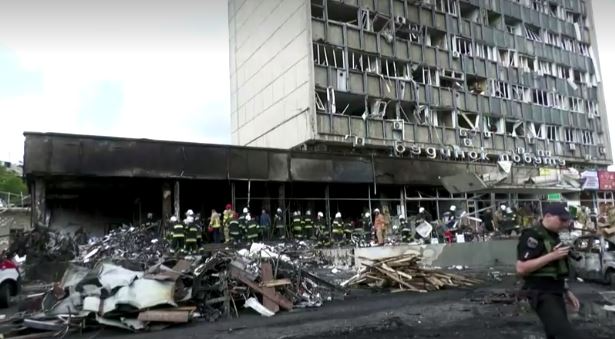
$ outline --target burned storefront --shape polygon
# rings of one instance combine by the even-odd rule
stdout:
[[[167,220],[172,215],[179,216],[189,208],[207,217],[213,208],[220,213],[229,202],[238,209],[249,207],[252,213],[259,214],[261,210],[274,211],[281,207],[287,220],[293,211],[320,211],[328,221],[339,211],[346,218],[359,218],[363,213],[379,208],[389,212],[393,220],[400,215],[413,216],[422,206],[437,218],[454,204],[459,209],[478,217],[483,210],[493,208],[502,202],[515,204],[538,203],[549,193],[579,194],[578,172],[556,166],[549,169],[516,164],[517,155],[511,155],[511,162],[501,158],[490,161],[473,160],[474,154],[458,154],[457,150],[447,151],[459,158],[443,158],[440,153],[444,150],[412,148],[405,159],[378,153],[297,151],[147,140],[60,134],[25,133],[25,173],[33,198],[32,224],[73,231],[84,226],[88,232],[102,234],[118,224],[141,224],[149,212],[157,219]]]

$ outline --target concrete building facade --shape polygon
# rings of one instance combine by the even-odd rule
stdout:
[[[467,161],[519,159],[518,165],[533,166],[592,168],[608,166],[613,163],[590,0],[311,0],[277,0],[261,1],[229,0],[232,119],[232,141],[237,145],[326,151],[337,149],[368,153],[379,152],[398,157],[422,156]],[[471,156],[482,152],[489,155],[482,158]]]

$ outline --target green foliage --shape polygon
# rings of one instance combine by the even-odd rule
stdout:
[[[19,176],[3,167],[0,167],[0,192],[7,192],[15,194],[21,194],[19,193],[27,194],[27,186]]]

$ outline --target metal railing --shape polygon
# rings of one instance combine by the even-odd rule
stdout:
[[[0,210],[11,208],[21,208],[29,206],[30,196],[22,193],[18,194],[7,192],[0,191]]]

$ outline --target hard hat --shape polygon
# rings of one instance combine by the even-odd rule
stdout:
[[[337,212],[335,216],[335,218],[341,218],[342,216],[340,212]]]
[[[401,220],[405,220],[406,217],[404,215],[400,215],[399,218]]]
[[[232,205],[231,204],[227,204],[225,208],[225,209],[229,210],[227,209],[232,209]]]
[[[153,218],[153,213],[147,213],[147,218],[149,219]]]
[[[374,213],[380,213],[380,211],[377,207],[375,210],[374,208]]]
[[[190,216],[194,215],[194,214],[193,210],[189,209],[188,211],[187,209],[186,216]]]
[[[367,218],[370,217],[370,213],[368,212],[366,212],[364,216]]]
[[[195,222],[194,221],[194,217],[190,216],[186,218],[186,222],[189,223]]]
[[[509,207],[507,208],[506,209],[506,213],[512,213],[513,212],[511,208]]]
[[[500,204],[500,209],[503,211],[507,210],[506,209],[506,205],[502,204],[501,206]]]
[[[323,212],[319,212],[317,213],[318,217],[324,217],[324,216]]]
[[[248,211],[249,211],[247,207],[245,208],[243,208],[243,213],[248,213]]]
[[[456,206],[454,205],[453,204],[450,208],[451,211],[455,211],[456,210]]]
[[[419,209],[419,213],[421,213],[425,212],[425,208],[424,207],[420,207]]]
[[[277,208],[277,212],[280,213],[282,212],[282,209],[281,208]]]
[[[309,210],[307,210],[306,213],[307,216],[310,216],[311,215],[311,211]]]
[[[170,218],[170,222],[177,222],[177,217],[173,216]]]
[[[250,214],[247,214],[245,218],[248,222],[249,220],[250,222],[251,218]]]

